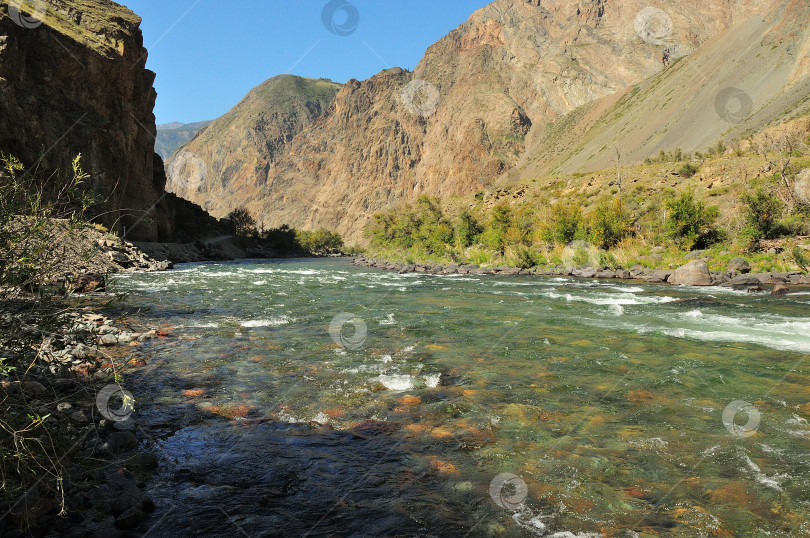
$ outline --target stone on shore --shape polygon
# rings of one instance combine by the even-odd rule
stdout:
[[[662,283],[667,282],[670,278],[674,272],[667,270],[656,270],[649,276],[645,277],[645,281],[649,283]]]
[[[762,283],[759,278],[753,275],[748,274],[744,275],[741,274],[732,279],[721,286],[727,287],[731,287],[735,289],[747,289],[751,287],[758,286]]]
[[[733,274],[746,274],[751,272],[751,266],[745,259],[737,257],[729,261],[727,268],[727,272]]]
[[[710,286],[712,283],[712,277],[708,266],[706,262],[701,260],[695,260],[677,269],[671,276],[669,281],[674,285],[701,286]]]

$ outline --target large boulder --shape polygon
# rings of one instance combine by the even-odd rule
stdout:
[[[674,285],[707,286],[712,285],[712,277],[708,266],[706,262],[701,260],[695,260],[677,269],[670,278],[670,283]]]
[[[746,274],[751,272],[751,266],[745,259],[737,257],[729,261],[727,268],[727,272],[733,274]]]

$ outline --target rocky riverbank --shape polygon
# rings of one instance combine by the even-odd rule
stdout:
[[[750,264],[742,258],[736,258],[730,261],[725,271],[712,271],[705,260],[694,260],[676,269],[653,270],[637,265],[630,269],[599,267],[587,267],[583,268],[556,266],[550,267],[537,267],[528,269],[504,266],[496,267],[483,267],[471,264],[432,264],[423,262],[409,264],[392,262],[366,257],[354,258],[354,265],[370,267],[397,272],[401,274],[416,273],[435,275],[503,275],[512,276],[521,275],[570,277],[594,279],[633,280],[647,283],[702,286],[719,286],[754,292],[761,291],[767,287],[772,287],[772,293],[779,294],[789,291],[790,286],[810,286],[810,276],[799,272],[779,273],[752,273]]]
[[[42,256],[41,265],[47,268],[42,275],[43,282],[34,288],[49,288],[52,292],[79,293],[103,291],[105,284],[105,275],[115,273],[141,271],[164,271],[174,267],[171,261],[157,259],[149,255],[130,242],[124,240],[108,232],[104,228],[91,225],[76,225],[62,219],[55,219],[50,224],[46,237],[42,239],[50,247]]]
[[[4,485],[10,495],[0,501],[0,535],[11,537],[54,533],[66,536],[118,536],[121,530],[134,527],[147,518],[155,505],[140,489],[149,472],[157,467],[157,458],[137,448],[146,435],[129,416],[132,409],[118,383],[122,372],[134,365],[133,350],[165,335],[161,331],[128,327],[96,312],[105,306],[60,305],[48,311],[29,297],[19,296],[4,300],[4,312],[0,318],[0,333],[7,335],[13,330],[31,333],[28,338],[4,338],[0,343],[0,398],[3,408],[0,424],[5,433],[13,434],[2,445],[4,464]],[[12,459],[16,462],[13,469],[6,467]]]

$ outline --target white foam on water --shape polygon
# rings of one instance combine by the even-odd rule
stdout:
[[[780,455],[780,456],[784,453],[784,449],[775,448],[765,444],[760,444],[760,446],[764,452],[772,454]]]
[[[212,322],[199,322],[195,323],[191,323],[179,325],[178,324],[177,328],[219,328],[219,324]]]
[[[668,443],[660,437],[653,438],[632,440],[628,442],[628,445],[638,449],[650,450],[651,449],[665,449],[668,445]]]
[[[799,321],[786,318],[780,322],[758,322],[751,318],[733,318],[726,316],[709,315],[699,311],[692,311],[676,315],[671,318],[660,320],[661,325],[657,326],[653,323],[641,328],[628,323],[622,324],[620,328],[637,331],[640,335],[659,331],[669,336],[682,339],[687,338],[701,341],[739,343],[759,345],[782,351],[792,351],[810,353],[810,323],[803,320]],[[662,324],[671,322],[680,320],[685,324],[681,327],[667,327]]]
[[[375,363],[365,364],[357,366],[350,368],[346,368],[339,370],[339,373],[344,374],[350,374],[367,373],[380,374],[386,370],[383,364]]]
[[[641,293],[647,290],[643,289],[645,288],[637,287],[628,287],[614,286],[610,286],[614,289],[628,293]]]
[[[267,281],[265,280],[257,280],[259,281],[254,281],[252,284],[256,286],[262,286],[267,284]]]
[[[757,482],[765,486],[773,489],[782,493],[783,489],[781,485],[781,481],[789,476],[785,474],[777,474],[771,477],[769,477],[761,471],[760,467],[753,462],[747,455],[743,454],[742,456],[749,468],[753,473]]]
[[[624,315],[624,308],[622,305],[614,304],[612,306],[611,304],[609,309],[612,314],[616,316],[620,316]]]
[[[434,388],[438,387],[440,382],[441,374],[429,374],[424,377],[425,385],[430,388]]]
[[[381,325],[392,325],[396,324],[396,320],[394,318],[394,314],[390,312],[385,320],[380,320],[379,323]]]
[[[292,414],[288,413],[284,408],[278,414],[278,418],[280,421],[292,424],[304,423],[306,420],[296,417]]]
[[[808,425],[808,421],[802,417],[799,416],[795,414],[793,414],[793,418],[787,420],[787,424],[789,424],[797,426],[806,426]]]
[[[381,375],[376,379],[389,390],[394,391],[404,391],[412,389],[414,386],[414,379],[409,375]]]
[[[381,357],[382,362],[384,363],[388,363],[392,362],[393,358],[390,354],[383,354]]]
[[[636,305],[663,304],[678,301],[677,298],[665,296],[664,297],[652,296],[638,296],[631,293],[624,293],[620,294],[612,293],[605,293],[589,291],[586,295],[578,295],[570,293],[563,294],[551,291],[543,294],[546,297],[554,299],[564,299],[568,302],[579,302],[591,304],[599,306],[614,305],[623,305],[621,306]]]
[[[240,322],[240,326],[247,328],[274,327],[286,325],[295,320],[287,316],[280,316],[267,319],[248,320]]]
[[[314,416],[311,420],[311,422],[315,422],[322,425],[328,424],[330,420],[330,417],[324,413],[320,412]]]

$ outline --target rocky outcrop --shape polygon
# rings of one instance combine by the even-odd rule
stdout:
[[[186,196],[218,215],[247,200],[249,209],[269,227],[286,223],[301,228],[326,227],[341,233],[350,242],[363,242],[365,226],[374,212],[411,200],[421,194],[449,196],[480,191],[499,179],[510,178],[523,156],[529,162],[544,155],[525,151],[552,131],[551,124],[583,106],[617,94],[665,69],[662,60],[665,49],[672,60],[698,49],[704,42],[731,26],[756,16],[776,1],[740,0],[735,2],[694,0],[662,2],[664,10],[650,8],[645,0],[609,2],[602,0],[498,0],[473,14],[470,20],[430,47],[414,72],[391,68],[365,81],[349,81],[336,97],[329,111],[280,147],[263,153],[259,160],[243,159],[248,166],[226,167],[215,154],[239,153],[249,142],[213,139],[208,145],[193,141],[181,170],[205,169],[204,187]]]
[[[163,164],[154,152],[156,128],[153,112],[156,95],[153,85],[155,74],[145,68],[147,54],[140,29],[140,18],[126,8],[108,0],[50,0],[33,4],[44,8],[34,14],[20,13],[3,4],[0,8],[0,151],[13,154],[33,169],[39,169],[46,177],[49,171],[68,168],[71,160],[81,153],[84,170],[90,174],[90,187],[108,202],[100,220],[133,239],[150,240],[171,240],[177,228],[170,220],[174,201],[165,198]]]
[[[717,2],[701,3],[706,14],[693,14],[684,19],[676,15],[671,1],[658,4],[672,18],[672,35],[689,33],[696,24],[703,24],[718,31],[714,37],[703,43],[687,56],[656,75],[622,91],[589,104],[564,117],[531,143],[512,176],[522,179],[532,179],[551,173],[585,173],[615,167],[616,147],[621,150],[623,163],[640,162],[665,150],[702,151],[721,140],[744,139],[770,125],[776,125],[806,113],[806,97],[810,91],[810,59],[810,3],[803,0],[768,0],[760,2],[728,2],[726,7]]]

